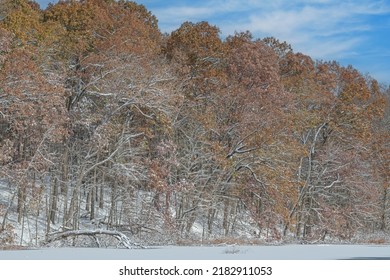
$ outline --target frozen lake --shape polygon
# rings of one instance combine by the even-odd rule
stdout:
[[[263,260],[338,260],[343,259],[386,260],[390,260],[390,245],[290,245],[268,246],[249,246],[227,245],[225,246],[215,246],[211,247],[203,246],[194,247],[188,246],[172,246],[152,247],[145,249],[114,249],[92,248],[49,248],[28,250],[0,251],[0,260],[155,260]]]

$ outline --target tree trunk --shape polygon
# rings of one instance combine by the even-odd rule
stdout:
[[[381,224],[381,230],[385,230],[384,231],[388,229],[388,223],[387,219],[388,217],[387,213],[389,209],[388,208],[388,189],[390,188],[386,187],[384,189],[382,204]]]
[[[23,183],[19,186],[18,187],[17,204],[18,222],[19,223],[23,222],[22,221],[23,216],[25,207],[26,191],[26,186],[24,182],[21,182]]]
[[[58,193],[58,187],[57,178],[54,179],[54,185],[53,183],[50,199],[50,204],[49,219],[52,224],[55,224],[55,218],[57,209]]]
[[[229,199],[225,197],[224,202],[223,220],[223,224],[224,236],[227,236],[229,233],[229,210],[230,206]]]
[[[60,181],[61,189],[61,194],[63,195],[67,195],[68,189],[68,183],[69,157],[69,152],[67,148],[66,147],[63,156],[63,158],[61,168],[62,168],[61,173],[61,183]]]

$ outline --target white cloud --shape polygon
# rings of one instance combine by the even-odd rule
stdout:
[[[163,31],[170,32],[177,28],[185,21],[191,21],[195,22],[205,20],[217,25],[221,30],[223,36],[231,35],[236,31],[251,31],[255,37],[273,36],[290,43],[296,51],[303,52],[316,58],[329,59],[336,59],[342,56],[355,55],[354,48],[366,39],[365,33],[373,28],[366,20],[368,16],[384,14],[390,12],[390,5],[385,1],[361,0],[299,0],[295,1],[285,0],[262,1],[252,0],[247,1],[233,0],[213,0],[208,1],[194,1],[191,5],[175,6],[153,10],[160,22],[160,26]]]
[[[212,16],[215,12],[205,7],[195,7],[180,6],[176,7],[171,7],[153,11],[161,16],[157,17],[162,21],[172,20],[175,21],[179,21],[183,19],[187,20],[193,18],[197,18],[208,17]]]
[[[301,51],[305,50],[308,54],[318,56],[332,55],[340,51],[344,51],[360,41],[360,38],[349,39],[351,32],[367,30],[369,28],[365,23],[355,22],[349,22],[348,12],[344,10],[323,9],[310,7],[305,7],[300,10],[287,11],[281,10],[275,11],[267,15],[252,15],[246,25],[241,27],[250,30],[263,36],[273,36],[290,43]],[[310,46],[317,45],[315,49]]]
[[[228,32],[231,34],[235,31],[243,31],[248,30],[259,37],[272,36],[291,43],[296,51],[304,52],[316,58],[333,59],[354,54],[353,48],[367,38],[363,34],[372,28],[369,23],[365,21],[366,16],[381,14],[389,12],[389,8],[384,6],[383,2],[378,2],[356,1],[352,2],[346,1],[343,2],[331,0],[305,1],[306,0],[294,1],[295,6],[288,7],[287,1],[277,1],[278,8],[269,10],[255,10],[251,12],[247,20],[231,23],[222,28],[223,32]]]
[[[326,59],[334,59],[347,58],[352,56],[356,56],[358,53],[354,50],[354,46],[356,46],[364,40],[361,38],[351,38],[353,39],[335,40],[328,40],[324,41],[318,40],[314,40],[310,43],[306,42],[302,45],[299,45],[300,51],[306,54],[310,54],[313,58]]]
[[[206,20],[213,17],[216,12],[206,7],[201,7],[179,6],[173,6],[175,7],[170,7],[158,9],[152,11],[156,16],[158,18],[160,27],[163,32],[170,32],[179,28],[181,24],[187,21],[197,22]]]

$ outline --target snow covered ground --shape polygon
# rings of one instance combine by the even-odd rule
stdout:
[[[30,250],[0,251],[0,260],[104,260],[211,260],[313,260],[339,260],[341,259],[390,260],[390,245],[378,245],[290,245],[268,246],[249,246],[227,245],[209,247],[201,246],[195,247],[175,246],[152,247],[145,249],[119,249],[75,248],[50,248]]]

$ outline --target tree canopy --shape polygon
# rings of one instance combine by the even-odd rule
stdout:
[[[16,227],[25,228],[24,220],[33,216],[46,222],[44,232],[36,226],[36,234],[29,237],[46,236],[54,229],[73,230],[85,229],[85,217],[89,220],[89,227],[93,228],[98,220],[109,229],[130,231],[144,242],[149,239],[156,242],[179,241],[183,239],[252,238],[279,240],[292,236],[297,239],[316,241],[328,238],[349,239],[361,232],[390,229],[389,201],[390,161],[389,90],[368,75],[364,75],[352,66],[345,67],[334,61],[316,61],[307,55],[294,51],[289,44],[272,37],[255,39],[250,32],[236,33],[222,40],[218,28],[206,22],[186,22],[170,34],[162,34],[158,27],[158,19],[142,5],[126,0],[63,0],[42,10],[33,0],[5,0],[0,4],[0,182],[8,183],[16,201],[17,225],[6,218],[10,211],[0,203],[0,211],[4,217],[0,231],[0,241],[13,242],[10,233]],[[201,237],[195,229],[203,228]]]

